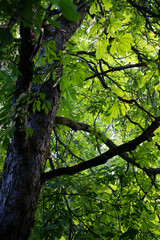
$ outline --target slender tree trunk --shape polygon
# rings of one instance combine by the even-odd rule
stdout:
[[[21,116],[15,117],[15,130],[12,141],[8,147],[7,154],[1,180],[0,191],[0,239],[5,240],[27,240],[34,222],[34,216],[41,187],[40,178],[44,161],[49,157],[49,142],[58,105],[58,100],[60,96],[60,91],[58,86],[54,87],[53,85],[52,76],[48,81],[41,85],[40,91],[45,93],[46,99],[50,101],[52,109],[47,116],[43,110],[34,112],[33,114],[31,106],[25,106],[25,109],[30,113],[21,118]],[[21,73],[17,80],[17,82],[13,104],[15,105],[16,101],[22,93],[28,93],[31,89],[33,74],[33,65],[32,56],[35,48],[34,43],[34,35],[31,29],[21,26],[21,45],[19,69]],[[69,22],[62,17],[59,19],[60,29],[51,32],[50,40],[53,39],[56,43],[57,50],[63,49],[65,44],[81,24],[86,12],[86,7],[84,6],[79,9],[82,19],[78,22]],[[27,138],[25,132],[25,128],[29,128],[33,129],[33,135]],[[21,103],[19,106],[22,107]]]

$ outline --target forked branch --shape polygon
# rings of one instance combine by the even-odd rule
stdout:
[[[47,180],[60,176],[65,175],[73,175],[89,168],[95,167],[103,164],[107,163],[107,161],[113,157],[118,155],[120,156],[129,163],[130,163],[140,168],[147,173],[147,175],[153,179],[152,177],[156,176],[156,174],[160,174],[160,168],[156,168],[156,169],[152,168],[146,169],[148,168],[141,168],[139,164],[135,162],[136,161],[125,153],[136,149],[136,147],[145,141],[150,140],[153,136],[154,131],[160,126],[160,117],[153,121],[152,123],[144,132],[134,139],[128,142],[129,143],[121,144],[120,146],[116,146],[111,140],[109,140],[112,145],[108,151],[94,158],[71,167],[67,167],[56,169],[57,170],[47,172],[42,174],[41,180],[43,184]],[[92,131],[89,129],[88,127],[88,131]],[[61,120],[61,125],[62,123],[62,118]]]

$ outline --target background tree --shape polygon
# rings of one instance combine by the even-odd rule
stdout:
[[[160,5],[158,1],[105,0],[87,1],[52,0],[36,1],[8,1],[0,2],[1,15],[0,24],[1,92],[1,161],[4,165],[1,177],[0,196],[0,239],[28,239],[35,219],[35,224],[30,239],[150,239],[159,239],[159,176],[160,172],[159,163],[159,127],[160,123],[159,104],[159,63]]]

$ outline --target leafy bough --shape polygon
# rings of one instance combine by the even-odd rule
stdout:
[[[155,178],[157,174],[160,174],[160,168],[150,168],[142,167],[135,159],[128,156],[127,152],[129,152],[136,149],[140,144],[146,141],[150,141],[151,138],[154,137],[154,132],[160,125],[160,117],[159,117],[153,121],[152,124],[137,137],[130,141],[126,143],[122,144],[118,146],[114,144],[111,140],[107,138],[104,143],[109,147],[109,150],[98,156],[87,161],[83,162],[71,167],[59,168],[55,170],[43,173],[41,177],[42,184],[43,183],[44,183],[48,180],[59,176],[66,175],[73,175],[89,168],[95,167],[104,164],[110,159],[117,155],[118,155],[122,158],[129,164],[129,163],[143,170],[151,179],[152,183],[156,186],[155,182]],[[82,123],[76,123],[72,120],[67,118],[60,117],[56,117],[55,122],[55,124],[60,124],[65,125],[71,128],[76,131],[79,130],[89,132],[93,131],[92,127],[86,124]],[[101,138],[102,136],[100,132],[97,133]]]

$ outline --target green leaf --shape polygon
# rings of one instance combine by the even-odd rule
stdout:
[[[125,96],[124,95],[124,92],[122,91],[123,90],[118,87],[114,85],[112,85],[111,90],[111,91],[121,97]]]
[[[117,52],[117,43],[116,39],[112,39],[114,40],[112,41],[110,50],[111,54],[113,54]]]
[[[54,40],[50,40],[47,44],[47,46],[49,49],[50,52],[52,49],[53,52],[57,52],[56,44]]]
[[[91,15],[95,14],[97,11],[97,10],[96,6],[95,1],[90,8],[89,11]]]
[[[97,45],[96,52],[96,57],[97,59],[101,59],[103,55],[104,51],[102,45],[100,41],[99,40],[97,44],[96,47]]]
[[[144,232],[147,232],[148,231],[148,227],[146,222],[144,220],[141,226],[141,230]]]
[[[50,18],[47,18],[47,21],[53,26],[59,29],[60,28],[60,24],[56,21]]]
[[[42,107],[42,111],[44,109],[46,105],[45,106],[45,102],[43,102]]]
[[[80,87],[83,87],[83,79],[80,77],[83,76],[83,73],[80,71],[76,71],[76,70],[72,72],[72,82],[75,86],[76,85]],[[82,73],[82,75],[80,74]]]
[[[41,57],[41,64],[42,66],[46,66],[46,59],[43,57]]]
[[[26,136],[27,138],[32,136],[33,134],[33,129],[29,128],[25,128]]]
[[[44,94],[46,93],[40,92],[39,93],[39,97],[43,100],[45,100],[46,95]]]
[[[41,103],[38,99],[36,102],[36,107],[38,111],[41,111]]]
[[[119,46],[125,51],[129,51],[131,48],[131,43],[133,43],[133,36],[129,33],[128,33],[124,35],[119,37],[118,39],[119,43],[119,45],[117,46]]]
[[[65,240],[67,239],[62,236],[60,240]]]
[[[111,2],[111,0],[103,0],[103,5],[106,11],[108,11],[113,5]]]
[[[51,104],[49,100],[46,100],[45,103],[49,110],[52,110],[52,108]]]
[[[46,115],[48,115],[49,111],[47,106],[45,104],[44,106],[44,110]]]
[[[76,11],[76,7],[71,0],[59,0],[59,5],[62,11],[64,16],[69,20],[73,21],[77,21],[81,19],[81,18],[80,14]]]
[[[120,103],[119,106],[119,111],[123,117],[124,115],[125,117],[126,111],[126,109],[124,104],[122,103]]]
[[[126,33],[126,34],[120,37],[119,39],[122,41],[123,41],[131,43],[133,42],[133,37],[131,33]]]

